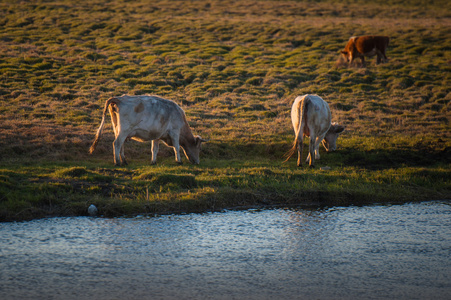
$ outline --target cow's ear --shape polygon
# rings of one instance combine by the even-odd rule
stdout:
[[[344,131],[345,127],[341,125],[336,125],[334,128],[334,132],[337,133],[342,133]]]
[[[203,139],[199,136],[196,136],[196,145],[198,145],[202,143],[203,142],[208,142],[208,140]]]
[[[343,51],[340,52],[344,55],[347,55],[348,53],[348,52],[343,50]]]

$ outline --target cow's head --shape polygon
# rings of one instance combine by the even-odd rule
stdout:
[[[201,148],[201,144],[202,142],[206,142],[209,140],[205,140],[200,137],[201,136],[196,136],[193,143],[191,143],[188,145],[184,145],[183,148],[185,155],[189,161],[193,164],[199,164],[200,162],[200,157],[199,159]]]
[[[344,50],[342,51],[341,52],[342,56],[345,58],[347,63],[349,63],[351,61],[352,57],[352,53],[348,51]]]
[[[341,133],[344,131],[345,127],[337,124],[333,123],[330,127],[323,140],[322,143],[327,152],[335,151],[336,149],[336,142],[339,135]]]

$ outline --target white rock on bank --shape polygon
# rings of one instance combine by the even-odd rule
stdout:
[[[98,212],[98,210],[96,206],[92,204],[88,207],[88,214],[91,216],[96,216]]]

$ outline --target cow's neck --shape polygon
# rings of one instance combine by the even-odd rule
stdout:
[[[194,135],[193,135],[191,130],[187,122],[185,122],[185,125],[181,128],[180,137],[180,145],[185,148],[186,145],[189,145],[194,143],[195,141]]]

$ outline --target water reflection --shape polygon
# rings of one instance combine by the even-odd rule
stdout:
[[[169,216],[153,218],[141,217],[129,219],[71,218],[58,218],[19,223],[0,223],[0,299],[113,299],[306,299],[314,298],[323,299],[387,298],[406,299],[449,299],[451,287],[448,279],[451,274],[451,208],[449,200],[396,206],[353,207],[318,210],[301,210],[283,209]]]

